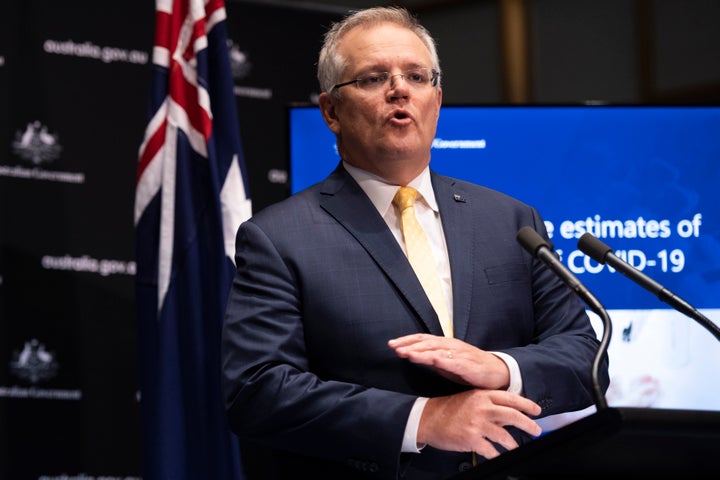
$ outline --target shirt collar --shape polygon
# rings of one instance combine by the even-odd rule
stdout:
[[[353,166],[343,161],[343,166],[346,170],[366,193],[381,215],[384,216],[392,206],[392,200],[399,186],[390,183],[384,179],[359,168]],[[416,189],[427,204],[434,212],[438,212],[438,208],[432,185],[429,167],[427,165],[420,174],[407,185]]]

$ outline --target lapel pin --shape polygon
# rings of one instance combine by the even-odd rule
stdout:
[[[464,197],[459,194],[454,194],[454,200],[457,202],[461,202],[465,203],[466,201]]]

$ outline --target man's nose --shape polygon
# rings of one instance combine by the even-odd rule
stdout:
[[[404,82],[405,80],[405,74],[403,73],[399,73],[395,74],[391,74],[389,77],[390,84],[393,88],[395,87],[396,77],[400,77]]]

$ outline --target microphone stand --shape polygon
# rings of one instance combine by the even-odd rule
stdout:
[[[521,228],[517,235],[517,240],[532,256],[541,260],[570,288],[584,301],[589,308],[601,318],[603,326],[603,331],[598,349],[593,360],[591,372],[591,378],[593,393],[597,409],[602,410],[607,408],[608,404],[599,382],[599,369],[603,357],[607,352],[612,332],[612,324],[608,313],[601,303],[559,260],[553,253],[543,238],[535,230],[527,226]]]
[[[610,317],[603,305],[593,297],[595,301],[593,306],[586,301],[591,310],[601,318],[603,327],[603,331],[598,349],[595,355],[592,365],[591,376],[594,396],[596,405],[598,410],[605,409],[608,407],[607,401],[599,383],[599,371],[603,356],[607,352],[612,332],[612,326]]]

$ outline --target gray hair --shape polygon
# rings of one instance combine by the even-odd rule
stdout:
[[[382,23],[391,23],[408,29],[417,35],[429,50],[433,69],[440,71],[438,54],[435,41],[425,27],[405,9],[400,7],[376,7],[354,12],[338,22],[334,23],[325,35],[323,44],[319,55],[317,75],[321,91],[326,92],[330,90],[332,86],[340,82],[343,71],[347,64],[347,60],[337,52],[341,41],[348,32],[356,27],[374,25]]]

